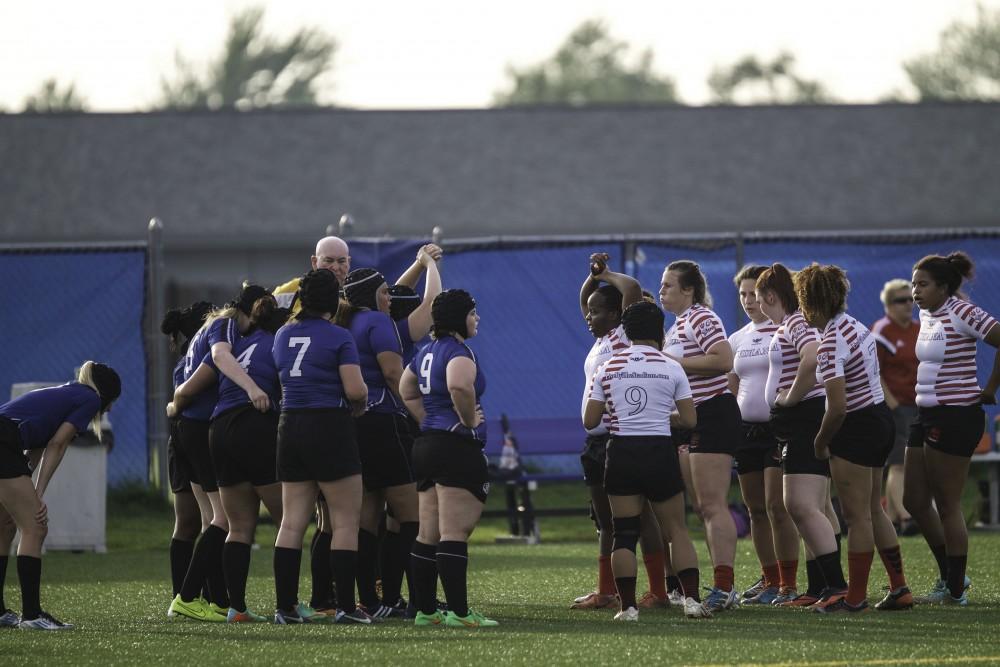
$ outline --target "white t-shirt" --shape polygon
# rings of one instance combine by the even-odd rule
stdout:
[[[883,402],[884,397],[881,385],[876,340],[867,327],[842,311],[829,321],[823,331],[817,354],[817,379],[823,383],[842,376],[845,380],[846,410],[850,412]]]
[[[761,423],[769,421],[770,411],[765,392],[769,370],[769,348],[772,337],[779,327],[768,320],[761,323],[751,322],[729,336],[729,341],[734,353],[734,372],[740,380],[737,398],[743,421],[751,423]]]
[[[916,404],[921,407],[932,407],[940,405],[964,406],[977,404],[981,392],[976,373],[976,342],[985,338],[997,321],[984,310],[956,297],[951,297],[934,312],[920,310],[920,324],[916,352],[919,361],[916,390]]]
[[[598,368],[602,365],[615,353],[627,349],[631,344],[624,332],[623,327],[620,325],[606,335],[596,340],[587,356],[584,364],[585,384],[582,400],[581,413],[582,418],[592,391],[594,375]],[[593,429],[588,430],[588,435],[602,435],[608,433],[608,427],[610,423],[610,419],[606,414],[601,425]]]
[[[692,397],[691,389],[684,370],[678,363],[656,348],[645,345],[634,345],[625,350],[617,353],[597,370],[590,400],[604,403],[610,420],[609,430],[612,435],[629,436],[670,436],[670,416],[679,400]]]

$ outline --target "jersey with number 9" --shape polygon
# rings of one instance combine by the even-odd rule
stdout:
[[[272,352],[282,388],[282,410],[350,407],[344,395],[340,372],[340,365],[359,365],[359,357],[354,339],[347,330],[323,319],[311,318],[303,320],[294,320],[279,329],[275,336]]]
[[[486,388],[486,379],[472,350],[465,344],[450,336],[445,336],[426,345],[418,351],[409,364],[409,368],[417,377],[425,411],[425,416],[420,430],[445,430],[469,436],[485,444],[486,440],[486,426],[485,422],[473,430],[462,425],[455,410],[447,384],[447,367],[450,361],[458,357],[466,357],[476,363],[477,371],[474,387],[477,407]]]

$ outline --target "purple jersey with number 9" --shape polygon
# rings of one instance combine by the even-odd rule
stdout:
[[[451,336],[446,336],[420,348],[408,367],[417,377],[425,411],[425,417],[421,424],[421,430],[445,430],[469,436],[485,444],[487,431],[485,421],[473,430],[461,424],[447,386],[446,371],[449,362],[456,357],[466,357],[476,363],[477,370],[474,386],[477,408],[486,387],[486,379],[471,349]]]
[[[276,334],[272,352],[282,388],[282,410],[349,407],[349,403],[345,397],[339,371],[341,365],[359,365],[359,357],[354,339],[347,330],[326,320],[317,318],[295,321],[280,328]]]

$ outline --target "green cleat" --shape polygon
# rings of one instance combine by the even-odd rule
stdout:
[[[295,610],[305,623],[317,623],[321,624],[334,622],[334,617],[318,611],[313,608],[303,601],[295,606]]]
[[[445,624],[446,619],[444,614],[439,610],[435,610],[434,614],[426,614],[420,611],[417,612],[414,621],[414,626],[440,626]]]
[[[235,608],[230,608],[227,615],[227,623],[268,622],[268,618],[253,612],[248,608],[245,612],[238,612]]]
[[[191,619],[206,622],[218,622],[225,623],[227,619],[225,615],[221,615],[213,611],[205,600],[198,598],[189,602],[183,601],[178,593],[171,604],[170,611],[175,615],[184,616]]]
[[[468,628],[479,627],[494,627],[500,624],[496,621],[488,618],[470,609],[468,615],[463,617],[458,615],[454,612],[449,611],[445,615],[445,625],[451,627],[464,627]]]

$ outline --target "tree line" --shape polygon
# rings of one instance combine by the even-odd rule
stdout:
[[[152,106],[156,109],[250,109],[270,107],[317,107],[323,82],[332,74],[338,47],[336,37],[316,28],[302,28],[284,40],[265,33],[263,8],[250,8],[233,16],[221,52],[207,63],[198,64],[177,53],[173,72],[161,79],[159,96]],[[672,76],[655,71],[653,49],[638,49],[613,35],[605,21],[586,20],[573,31],[548,59],[525,67],[507,66],[505,85],[493,95],[494,106],[545,105],[683,104]],[[973,23],[954,22],[942,31],[937,49],[905,61],[902,66],[916,93],[916,101],[1000,100],[1000,11],[980,7]],[[707,81],[713,104],[821,104],[838,102],[836,95],[820,81],[800,73],[793,53],[783,52],[768,60],[749,53],[735,62],[713,68]],[[54,78],[47,80],[23,102],[25,112],[86,111],[87,97],[72,84],[62,85]],[[897,91],[888,91],[881,101],[912,101]]]

